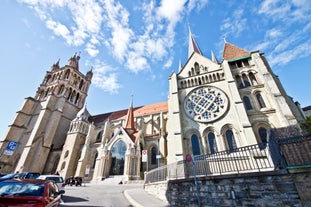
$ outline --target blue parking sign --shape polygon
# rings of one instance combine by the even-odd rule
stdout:
[[[10,155],[8,156],[13,155],[13,153],[16,148],[18,144],[17,142],[13,141],[9,141],[7,145],[6,149],[5,149],[3,154],[6,155]]]

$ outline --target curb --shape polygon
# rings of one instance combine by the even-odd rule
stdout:
[[[135,200],[129,195],[128,190],[125,190],[124,193],[125,196],[130,203],[135,207],[145,207],[139,203]]]

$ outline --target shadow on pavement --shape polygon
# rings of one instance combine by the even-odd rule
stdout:
[[[84,202],[89,200],[83,198],[70,196],[63,195],[62,197],[62,201],[63,199],[64,203],[69,202]]]

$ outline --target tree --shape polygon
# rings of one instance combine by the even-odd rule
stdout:
[[[303,130],[304,128],[305,132],[306,130],[308,134],[311,134],[311,116],[307,116],[305,121],[301,122],[301,126]]]

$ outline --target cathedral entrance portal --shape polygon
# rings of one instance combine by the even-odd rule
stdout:
[[[125,159],[126,145],[122,140],[118,140],[113,146],[111,150],[111,162],[110,175],[123,175],[124,173],[124,165]]]

